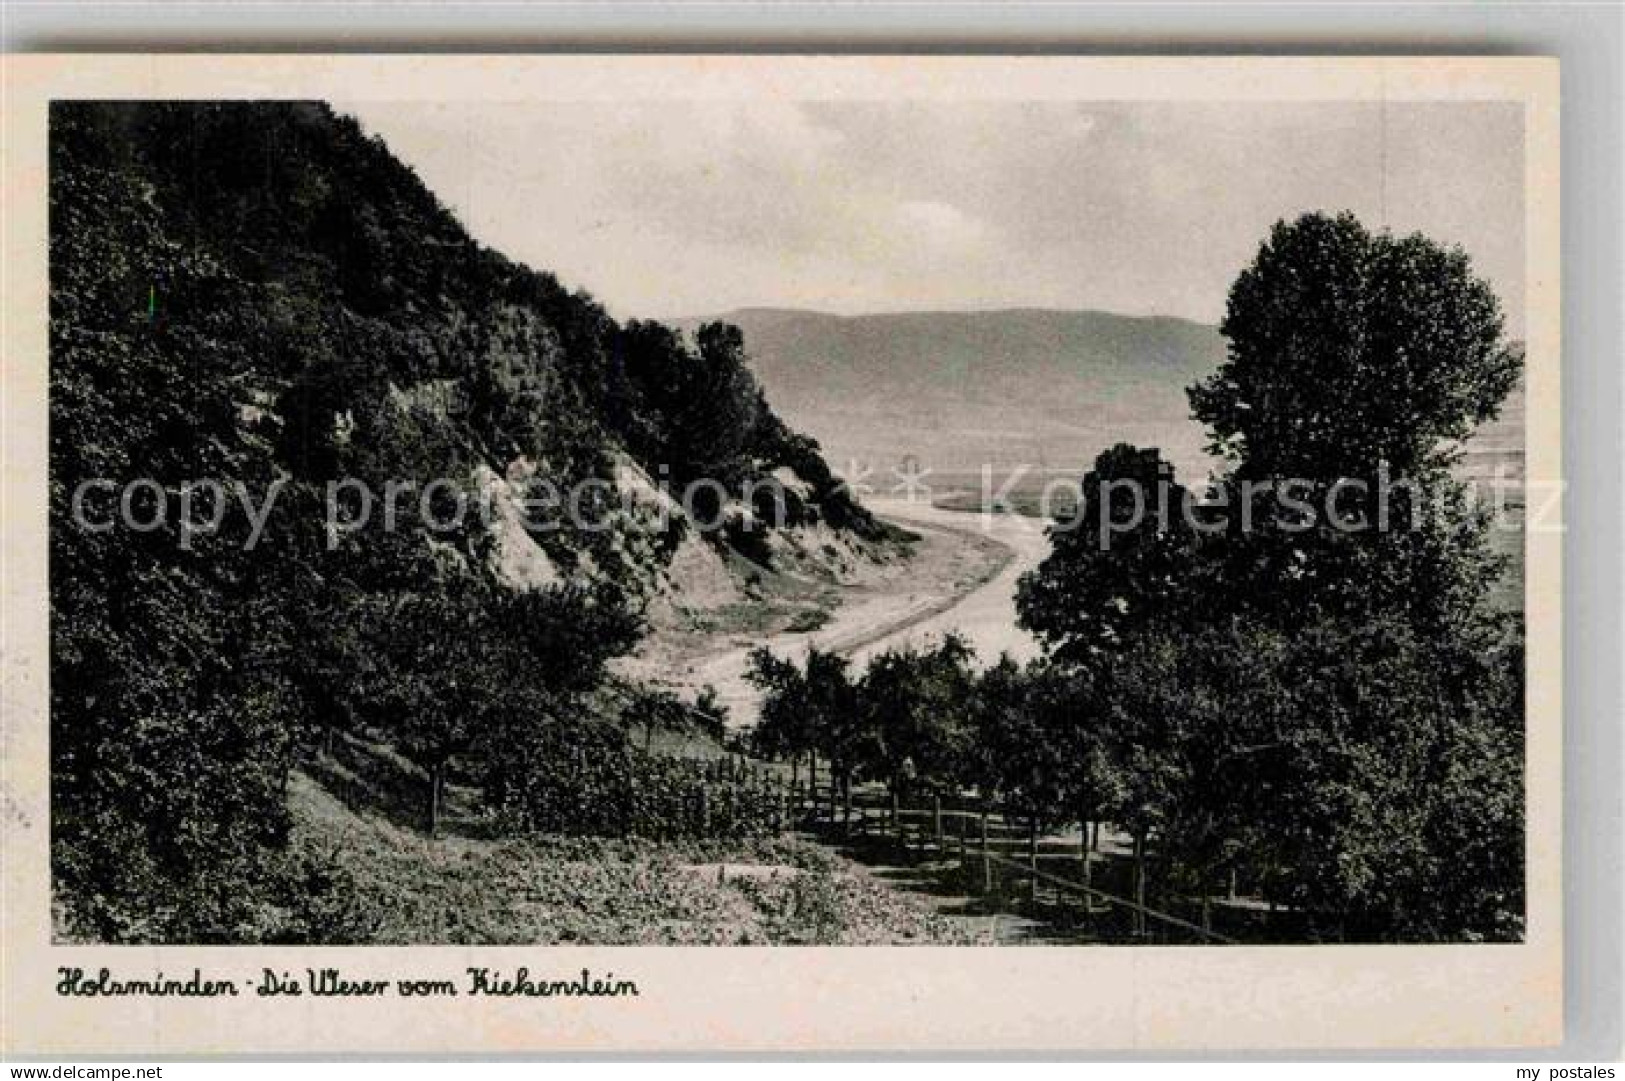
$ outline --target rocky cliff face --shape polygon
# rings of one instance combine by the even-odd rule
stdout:
[[[397,520],[397,536],[383,541],[367,529],[345,538],[363,561],[396,558],[405,550],[457,556],[517,589],[609,581],[644,599],[698,607],[739,601],[747,563],[768,564],[785,548],[773,534],[819,526],[866,545],[885,544],[886,534],[831,476],[816,445],[782,424],[748,371],[747,343],[727,327],[678,332],[652,323],[619,324],[588,296],[477,244],[404,164],[347,118],[317,103],[66,103],[58,106],[52,133],[70,153],[58,178],[140,235],[117,246],[120,266],[102,266],[97,288],[124,302],[133,332],[184,332],[205,362],[174,354],[173,361],[238,404],[243,438],[266,451],[259,468],[314,487],[352,479],[378,493],[392,480],[490,502],[483,520],[454,531],[434,531],[428,502]],[[767,481],[785,483],[790,513],[765,527],[750,493]],[[700,515],[674,497],[696,482],[711,486]]]

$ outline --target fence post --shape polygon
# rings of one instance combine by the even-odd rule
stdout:
[[[438,837],[440,824],[444,769],[443,765],[437,763],[430,772],[429,821],[429,833],[431,838]]]
[[[1092,887],[1092,857],[1096,835],[1092,835],[1092,823],[1085,818],[1080,824],[1080,853],[1082,861],[1082,882],[1085,887]],[[1093,914],[1097,908],[1094,894],[1086,892],[1082,895],[1082,903],[1085,914]]]
[[[809,775],[807,795],[807,801],[810,805],[810,814],[815,826],[818,809],[818,765],[816,752],[809,752]]]
[[[934,843],[936,850],[940,853],[943,849],[943,827],[941,798],[939,793],[933,796],[933,821]]]

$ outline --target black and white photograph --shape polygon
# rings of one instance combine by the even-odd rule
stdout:
[[[1519,942],[1525,932],[1523,533],[1542,493],[1525,491],[1523,466],[1524,130],[1518,103],[1358,102],[395,102],[57,101],[49,111],[51,752],[53,936],[66,943],[1088,946]]]

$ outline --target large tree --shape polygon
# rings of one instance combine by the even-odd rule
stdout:
[[[432,834],[439,830],[447,771],[457,759],[479,748],[502,754],[501,739],[519,735],[526,725],[554,723],[551,710],[558,700],[594,687],[602,677],[606,660],[634,645],[642,623],[613,588],[564,587],[513,593],[471,577],[454,577],[407,596],[376,628],[375,648],[381,659],[370,689],[373,718],[428,776],[425,819]]]

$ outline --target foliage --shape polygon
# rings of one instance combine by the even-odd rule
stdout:
[[[739,510],[792,526],[823,520],[871,539],[890,534],[854,501],[828,468],[815,439],[791,431],[770,407],[749,368],[745,340],[737,327],[716,321],[699,326],[691,344],[672,328],[655,322],[632,321],[612,339],[615,369],[624,379],[613,413],[630,450],[654,475],[679,490],[691,484],[689,504],[699,522],[712,526],[713,534],[757,561],[769,561],[760,526],[745,522]],[[768,481],[777,468],[788,468],[808,486],[806,495]],[[750,497],[749,507],[727,508],[726,501]],[[783,502],[771,515],[764,503],[770,497]]]
[[[493,809],[513,828],[530,832],[579,836],[640,837],[658,840],[689,839],[734,839],[775,835],[790,823],[784,788],[771,775],[759,774],[737,779],[723,774],[724,763],[650,755],[633,746],[624,730],[607,724],[579,723],[535,726],[505,739],[503,755],[489,757],[484,789]]]
[[[51,116],[50,497],[53,874],[67,933],[110,942],[354,941],[378,935],[343,865],[291,846],[287,794],[299,757],[345,729],[379,733],[430,776],[430,824],[448,773],[475,778],[498,817],[525,830],[656,838],[757,838],[781,828],[786,810],[773,784],[641,753],[627,727],[686,712],[657,693],[613,719],[596,696],[609,659],[631,648],[641,628],[634,600],[605,585],[512,592],[490,570],[495,540],[477,519],[447,521],[480,472],[522,464],[549,482],[611,481],[623,451],[668,483],[717,480],[699,515],[723,519],[712,541],[766,560],[746,488],[787,466],[807,485],[787,499],[789,519],[884,535],[831,474],[814,441],[789,430],[764,401],[737,328],[709,323],[690,340],[657,323],[616,324],[594,300],[476,244],[415,176],[353,122],[315,103],[56,103]],[[1277,226],[1233,288],[1224,324],[1230,358],[1189,397],[1228,468],[1215,487],[1239,529],[1199,533],[1184,520],[1186,496],[1156,451],[1118,445],[1096,459],[1071,529],[1052,529],[1053,554],[1019,586],[1018,612],[1051,652],[1046,662],[976,671],[962,641],[882,654],[858,675],[842,657],[813,650],[802,666],[757,652],[750,673],[765,699],[754,749],[770,757],[821,754],[846,786],[856,775],[943,793],[970,784],[1036,825],[1105,815],[1156,842],[1167,888],[1198,889],[1232,868],[1311,916],[1324,937],[1369,940],[1517,939],[1523,926],[1522,628],[1485,615],[1482,596],[1499,568],[1450,468],[1455,444],[1496,411],[1518,374],[1493,296],[1458,249],[1366,231],[1353,217],[1312,214]],[[401,500],[392,530],[324,525],[326,484],[450,481],[430,498]],[[745,889],[770,924],[811,913],[809,940],[835,940],[846,889],[808,880]],[[559,566],[625,569],[606,498],[586,528],[547,534]],[[81,482],[143,479],[129,508],[143,527],[80,528],[73,519]],[[233,486],[216,530],[192,536],[175,524],[200,478]],[[1375,524],[1351,531],[1304,517],[1304,499]],[[1163,499],[1131,524],[1125,480]],[[85,504],[93,521],[112,517],[105,490]],[[279,491],[261,524],[237,495],[262,503]]]
[[[240,884],[273,879],[288,823],[279,798],[292,755],[298,696],[289,676],[294,631],[279,598],[291,575],[275,560],[251,560],[242,552],[249,526],[241,514],[227,514],[218,533],[183,543],[175,524],[184,485],[201,476],[263,482],[274,470],[266,449],[239,429],[231,382],[251,363],[252,316],[240,307],[245,285],[218,261],[169,239],[146,191],[71,115],[55,130],[52,145],[50,508],[51,516],[53,869],[68,898],[72,930],[105,940],[228,941],[254,922],[255,896]],[[150,477],[131,504],[136,522],[161,522],[151,529],[82,529],[71,526],[78,485],[99,477],[118,485]],[[149,283],[162,283],[166,305],[158,319],[145,314]],[[92,523],[106,523],[118,510],[108,499],[83,504]]]
[[[811,694],[806,674],[791,661],[779,658],[764,647],[757,647],[749,653],[746,679],[763,693],[758,719],[751,731],[751,745],[753,752],[768,759],[791,758],[819,750],[824,740],[824,721],[813,712]]]
[[[1208,426],[1213,448],[1231,463],[1220,488],[1234,526],[1215,553],[1232,591],[1273,623],[1334,612],[1353,618],[1403,612],[1428,636],[1447,636],[1479,603],[1503,565],[1488,546],[1483,518],[1450,472],[1460,440],[1495,414],[1520,375],[1522,355],[1504,341],[1498,304],[1487,283],[1474,277],[1465,253],[1422,238],[1372,234],[1347,213],[1334,217],[1313,213],[1277,226],[1233,286],[1222,330],[1230,342],[1229,359],[1211,378],[1189,389],[1194,417]]]
[[[1267,748],[1248,758],[1240,792],[1268,794],[1233,830],[1266,860],[1288,897],[1334,924],[1330,934],[1388,938],[1516,937],[1522,930],[1522,700],[1520,626],[1488,616],[1484,599],[1501,566],[1489,549],[1486,519],[1449,472],[1458,442],[1495,413],[1519,376],[1521,356],[1504,342],[1497,301],[1462,253],[1418,236],[1372,234],[1346,215],[1309,215],[1277,226],[1232,291],[1223,331],[1230,340],[1230,360],[1190,394],[1194,411],[1233,466],[1222,482],[1225,493],[1245,503],[1247,481],[1291,481],[1297,507],[1276,483],[1251,496],[1255,529],[1214,536],[1206,553],[1227,589],[1208,603],[1209,617],[1233,620],[1226,644],[1222,626],[1185,650],[1218,650],[1206,679],[1185,683],[1194,696],[1219,679],[1229,690],[1208,695],[1228,720],[1232,746]],[[1321,511],[1305,522],[1303,502]]]
[[[547,702],[592,688],[601,680],[606,659],[627,650],[635,642],[640,625],[613,590],[602,588],[592,595],[573,587],[514,593],[484,585],[477,580],[451,579],[435,590],[405,597],[379,626],[373,648],[381,664],[368,698],[376,725],[430,775],[429,820],[433,831],[444,772],[452,759],[479,747],[496,758],[509,753],[505,743],[529,726],[551,723]]]
[[[980,676],[973,698],[973,738],[966,764],[967,778],[1004,810],[1045,830],[1075,819],[1083,822],[1109,808],[1117,811],[1107,760],[1101,756],[1093,695],[1082,679],[1054,665],[1038,664],[1022,667],[1006,656]]]
[[[1046,660],[1022,667],[1006,660],[942,693],[915,657],[880,657],[858,683],[871,769],[891,777],[902,759],[920,764],[927,785],[971,785],[1042,828],[1104,816],[1151,844],[1161,890],[1209,895],[1220,875],[1233,872],[1299,912],[1316,938],[1358,941],[1514,940],[1522,934],[1522,628],[1488,613],[1483,599],[1499,567],[1487,549],[1484,520],[1449,473],[1453,444],[1492,415],[1516,377],[1517,357],[1502,344],[1494,300],[1461,256],[1422,239],[1368,235],[1352,218],[1311,215],[1276,230],[1234,288],[1225,328],[1231,359],[1190,397],[1228,463],[1204,505],[1195,505],[1157,452],[1120,444],[1101,454],[1085,479],[1078,509],[1051,528],[1052,554],[1018,586],[1019,618],[1049,649]]]
[[[965,921],[938,916],[927,901],[893,889],[821,846],[789,836],[732,840],[670,840],[526,835],[492,840],[454,837],[432,844],[379,818],[351,814],[322,788],[296,774],[293,792],[297,844],[318,866],[342,865],[350,886],[341,894],[355,902],[321,940],[356,944],[501,945],[705,945],[962,943],[970,936]],[[307,925],[305,914],[285,917],[290,936]]]
[[[961,638],[951,634],[930,648],[891,649],[873,658],[859,679],[851,677],[849,662],[835,654],[812,648],[801,666],[759,648],[752,653],[749,680],[764,692],[759,721],[751,733],[752,750],[768,758],[790,758],[813,752],[827,760],[843,789],[856,777],[882,780],[902,798],[923,791],[951,791],[966,773],[973,734],[972,707],[976,686],[970,649]]]
[[[1117,647],[1140,627],[1190,603],[1195,577],[1193,571],[1198,536],[1188,517],[1191,496],[1175,482],[1173,468],[1154,450],[1119,444],[1103,452],[1083,479],[1082,496],[1071,516],[1050,526],[1051,555],[1019,581],[1016,602],[1019,621],[1043,641],[1058,660],[1083,663]]]
[[[715,687],[708,684],[701,690],[690,713],[693,717],[701,732],[720,744],[729,736],[729,709],[721,700]]]
[[[1402,621],[1352,624],[1325,621],[1289,634],[1249,622],[1196,630],[1168,628],[1125,652],[1111,668],[1106,699],[1129,786],[1121,821],[1159,836],[1161,855],[1189,889],[1209,885],[1227,868],[1266,884],[1271,896],[1314,915],[1320,933],[1335,938],[1424,940],[1516,935],[1521,907],[1521,738],[1515,654],[1490,637],[1463,652],[1420,640]],[[1441,847],[1441,836],[1458,836],[1463,843]]]

